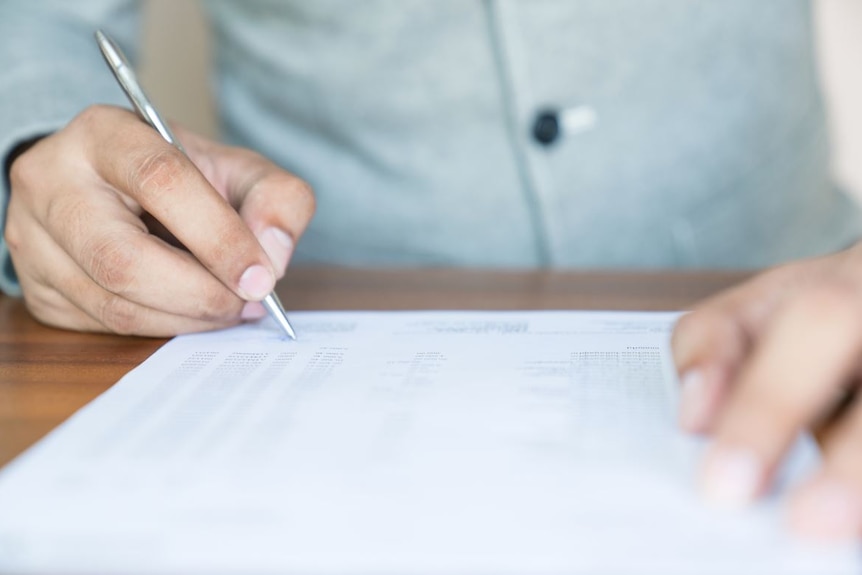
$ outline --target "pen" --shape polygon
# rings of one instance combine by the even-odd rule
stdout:
[[[118,82],[129,99],[138,116],[159,132],[164,139],[185,154],[184,148],[154,107],[140,86],[130,65],[118,45],[101,30],[97,30],[95,34],[100,50]],[[274,290],[263,299],[262,303],[270,315],[289,338],[295,340],[297,335],[288,320],[283,307]]]

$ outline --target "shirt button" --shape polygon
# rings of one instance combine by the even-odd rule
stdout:
[[[533,126],[532,132],[533,136],[537,142],[544,146],[548,146],[554,143],[560,137],[560,126],[559,115],[556,110],[548,109],[538,111]]]

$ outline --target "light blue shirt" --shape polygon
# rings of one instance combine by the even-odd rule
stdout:
[[[703,3],[686,0],[285,0],[205,1],[216,36],[215,72],[223,133],[229,142],[258,150],[311,183],[318,197],[318,211],[294,258],[294,263],[600,268],[757,267],[838,249],[855,241],[861,226],[856,207],[830,178],[828,140],[815,63],[810,2],[806,0],[730,0]],[[5,2],[0,9],[0,152],[24,139],[59,128],[84,107],[95,102],[125,103],[98,53],[91,32],[102,25],[133,51],[137,17],[134,2],[123,0]],[[599,122],[586,132],[562,132],[551,145],[542,145],[532,134],[538,114],[545,109],[561,115],[582,105],[595,112]],[[7,272],[1,288],[15,294],[15,279]]]

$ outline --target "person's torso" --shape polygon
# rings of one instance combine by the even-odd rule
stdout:
[[[220,91],[225,135],[234,142],[256,148],[311,182],[318,196],[318,212],[298,251],[297,260],[362,265],[384,264],[619,267],[756,266],[833,249],[848,242],[858,230],[854,207],[830,184],[827,139],[816,75],[808,0],[727,0],[708,2],[681,0],[342,0],[216,1],[209,2],[217,34]],[[583,133],[562,133],[550,146],[538,142],[532,132],[539,111],[562,111],[586,105],[597,114],[598,124]]]

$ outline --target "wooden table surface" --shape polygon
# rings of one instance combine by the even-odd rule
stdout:
[[[602,273],[533,271],[523,272],[447,270],[389,270],[293,269],[277,288],[287,309],[629,309],[662,310],[687,309],[699,300],[751,275],[743,272]],[[165,340],[74,333],[45,327],[32,320],[21,301],[0,295],[0,466],[4,465],[106,389],[155,351]]]

